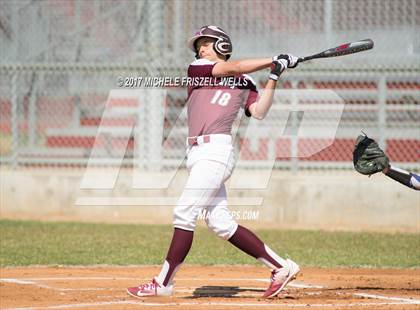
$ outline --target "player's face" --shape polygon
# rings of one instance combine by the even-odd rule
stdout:
[[[196,44],[197,46],[198,53],[200,58],[205,58],[213,61],[218,60],[218,56],[213,47],[215,40],[216,39],[204,37],[199,39],[198,39]]]

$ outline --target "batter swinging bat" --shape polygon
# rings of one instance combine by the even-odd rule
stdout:
[[[356,53],[367,50],[372,49],[375,43],[370,39],[363,40],[347,43],[324,51],[320,53],[309,56],[299,58],[297,62],[301,62],[313,59],[320,58],[334,57],[346,55]]]

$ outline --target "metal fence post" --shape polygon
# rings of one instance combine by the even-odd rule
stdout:
[[[182,24],[183,20],[183,16],[182,5],[181,0],[175,0],[174,3],[174,18],[173,39],[173,50],[175,58],[177,63],[181,63],[180,62],[182,43],[182,38],[179,34],[183,33]]]
[[[17,70],[13,72],[11,83],[12,96],[11,99],[11,123],[12,139],[11,146],[12,164],[12,168],[15,169],[18,167],[19,138],[18,115],[18,77],[19,73]]]
[[[298,97],[296,92],[298,83],[296,79],[291,81],[292,91],[293,89],[291,100],[291,107],[289,112],[290,114],[292,128],[292,132],[296,133],[291,135],[291,171],[295,173],[299,170],[298,147],[299,138],[298,133],[299,129],[298,126],[299,124],[297,116],[298,101]]]
[[[146,105],[147,125],[147,150],[146,152],[147,170],[152,171],[160,171],[161,167],[161,152],[163,132],[163,124],[161,125],[160,117],[163,122],[163,115],[161,118],[160,114],[162,107],[158,89],[150,91],[146,91],[146,96],[147,100]],[[148,42],[149,46],[148,53],[151,59],[157,58],[164,53],[163,49],[164,45],[164,35],[163,26],[161,22],[163,14],[164,2],[160,0],[155,0],[148,3],[148,19],[149,23],[148,30]],[[158,75],[159,71],[152,62],[151,68],[149,68],[148,73]]]
[[[378,139],[378,143],[380,147],[384,150],[386,150],[386,135],[387,137],[386,128],[386,99],[387,95],[386,84],[386,77],[387,76],[383,75],[379,78],[378,87],[378,135],[379,133]]]
[[[146,88],[144,90],[144,94],[142,97],[143,101],[139,102],[139,106],[137,108],[137,120],[135,130],[135,148],[134,157],[135,161],[134,162],[138,161],[137,168],[138,170],[146,169],[148,165],[148,150],[147,152],[148,144],[147,116],[148,104],[149,99]]]
[[[164,98],[163,94],[164,90],[159,89],[147,90],[147,119],[148,124],[147,128],[148,132],[148,147],[147,145],[148,153],[147,151],[148,169],[150,171],[160,171],[162,164],[162,149],[163,129],[164,123],[163,125],[164,114],[163,116],[164,109],[163,102]]]
[[[35,147],[35,143],[37,132],[37,82],[35,77],[33,84],[33,86],[31,94],[29,99],[28,116],[28,146],[31,148]]]
[[[332,43],[332,29],[333,1],[331,0],[324,0],[324,30],[327,43],[327,45]]]

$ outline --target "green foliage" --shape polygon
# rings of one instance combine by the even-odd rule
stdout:
[[[93,224],[85,223],[60,223],[0,220],[0,266],[51,265],[57,264],[71,265],[113,264],[120,265],[161,264],[166,254],[172,235],[172,227],[160,225]],[[267,244],[281,256],[289,256],[302,265],[330,267],[344,266],[399,267],[420,267],[420,241],[419,234],[392,234],[312,231],[274,230],[259,230],[255,232]],[[194,236],[194,243],[185,263],[210,265],[217,264],[260,264],[256,260],[241,252],[229,243],[218,238],[205,228],[198,228]]]

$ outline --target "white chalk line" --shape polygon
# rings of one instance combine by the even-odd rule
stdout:
[[[309,284],[306,284],[298,282],[293,282],[286,285],[289,287],[301,288],[305,289],[308,288],[312,288],[321,289],[326,288],[325,286]]]
[[[366,306],[395,305],[409,304],[420,305],[420,300],[398,297],[391,297],[379,295],[362,293],[352,293],[353,296],[376,299],[382,299],[391,301],[393,302],[369,303],[329,304],[282,304],[282,307],[302,307],[306,306],[317,307],[334,307],[338,306],[343,307]],[[51,281],[75,279],[72,277],[55,277],[53,278],[27,278],[23,279],[9,278],[1,278],[0,282],[12,283],[26,285],[33,285],[38,287],[60,291],[90,291],[113,290],[118,290],[113,288],[82,288],[78,289],[64,288],[58,288],[38,283],[32,280],[37,280],[41,281],[47,279]],[[92,306],[92,307],[108,305],[138,305],[138,302],[126,301],[112,301],[110,302],[100,302],[77,304],[67,304],[52,306],[42,307],[6,308],[10,310],[28,309],[54,309],[77,308]],[[258,304],[228,303],[213,302],[203,303],[192,303],[141,303],[142,306],[171,306],[182,305],[189,306],[200,305],[198,306],[207,305],[233,307],[258,307],[275,306],[275,304]],[[212,278],[212,280],[221,281],[259,281],[266,282],[266,279],[253,278],[249,279],[239,278]],[[126,278],[106,277],[81,277],[78,279],[87,280],[120,280]],[[300,288],[323,288],[322,286],[300,283],[290,283],[289,286],[294,286]],[[206,278],[181,278],[177,280],[195,280],[206,281],[211,280]],[[181,287],[176,291],[190,293],[196,291],[191,289],[184,289]],[[260,294],[247,293],[246,296],[260,296]],[[209,290],[208,293],[216,291],[223,293],[223,289],[219,290]],[[260,288],[244,288],[242,290],[262,289]],[[235,294],[236,296],[241,297],[240,295]],[[128,279],[136,279],[134,278],[127,278]]]
[[[146,281],[151,280],[151,278],[125,277],[39,277],[35,278],[18,278],[22,280],[35,281],[46,281],[69,280],[134,280],[138,280],[142,281],[142,280]],[[258,281],[267,282],[271,281],[267,278],[215,278],[176,278],[177,280],[188,281],[245,281]]]
[[[253,308],[262,307],[287,307],[291,308],[306,307],[328,308],[337,307],[349,308],[354,307],[362,307],[398,305],[406,305],[406,302],[381,302],[363,303],[359,302],[355,303],[323,304],[313,304],[301,303],[297,304],[273,303],[237,303],[215,302],[204,302],[200,303],[196,302],[180,302],[158,303],[146,303],[137,301],[127,301],[122,301],[98,302],[90,303],[68,304],[56,305],[52,306],[34,307],[4,308],[4,310],[25,310],[58,309],[80,308],[89,307],[94,307],[118,305],[136,305],[142,307],[163,307],[175,306],[179,307],[186,306],[212,306],[235,307],[249,307]]]
[[[11,283],[25,285],[31,285],[42,288],[49,289],[54,289],[53,287],[46,285],[37,283],[37,282],[26,280],[18,279],[8,278],[6,279],[0,279],[0,282]]]
[[[31,285],[60,292],[95,291],[125,291],[125,288],[59,288],[46,285],[39,284],[31,281],[25,281],[14,279],[3,279],[2,278],[3,282],[20,284],[27,285]],[[246,298],[247,297],[261,297],[263,293],[253,293],[248,291],[257,290],[265,290],[261,287],[239,287],[240,291],[235,292],[234,296]],[[202,295],[211,294],[220,294],[222,298],[224,293],[226,295],[233,293],[222,288],[219,289],[213,288],[200,291],[198,293]],[[191,294],[197,291],[194,289],[190,289],[186,287],[177,287],[176,290],[177,293],[184,293]],[[182,297],[181,295],[176,297]]]
[[[137,279],[139,278],[133,277],[40,277],[36,278],[20,278],[21,280],[36,281],[49,281],[72,280],[78,281],[81,280],[130,280]],[[4,279],[9,279],[7,278],[1,278],[0,281]],[[150,280],[150,277],[149,279],[146,280]],[[143,280],[144,279],[139,279],[141,280]]]
[[[0,279],[2,283],[3,282],[8,283],[12,283],[26,285],[33,285],[39,287],[56,291],[64,292],[75,291],[125,291],[124,288],[96,288],[98,287],[92,288],[59,288],[51,286],[41,284],[31,281],[15,279],[7,278],[9,279]],[[186,287],[177,287],[176,292],[187,293],[193,293],[197,289],[189,289]],[[222,289],[207,289],[202,292],[204,293],[215,293],[219,292],[222,293],[227,291]],[[258,287],[241,287],[240,290],[260,290],[264,288]],[[256,297],[262,294],[254,294]]]
[[[35,285],[35,286],[61,292],[78,291],[123,291],[123,289],[109,288],[58,288],[40,284],[34,282],[17,280],[11,279],[6,279],[9,280],[4,282],[20,284],[29,285]],[[371,294],[363,293],[350,293],[353,295],[358,297],[362,297],[376,299],[380,299],[397,301],[402,302],[405,304],[420,304],[420,300],[414,299],[405,298],[397,297],[391,297],[380,295]],[[200,294],[215,294],[219,293],[222,295],[223,293],[227,294],[231,293],[221,289],[215,289],[203,290]],[[237,297],[261,297],[261,294],[257,293],[245,292],[242,294],[239,292],[234,295]],[[197,289],[190,289],[179,287],[175,292],[184,293],[194,293]],[[240,287],[241,291],[246,291],[262,289],[261,287]],[[321,294],[321,292],[316,292],[316,294]],[[312,295],[309,292],[308,295]]]
[[[0,278],[0,281],[6,282],[10,280],[15,281],[61,281],[63,280],[68,281],[77,280],[75,281],[86,280],[135,280],[140,282],[143,281],[149,281],[150,278],[122,277],[49,277],[47,278],[22,278],[18,279],[14,278]],[[238,281],[242,282],[245,281],[252,281],[268,283],[271,281],[269,279],[261,278],[177,278],[176,282],[177,281],[232,281]],[[324,286],[309,284],[302,283],[302,282],[295,281],[287,285],[290,287],[301,288],[316,288],[320,289],[325,288]],[[23,282],[19,284],[24,284]]]
[[[380,299],[397,301],[406,302],[404,303],[420,304],[420,300],[416,299],[405,298],[397,297],[390,297],[381,295],[362,293],[353,293],[353,295],[360,297],[370,298],[375,299]]]
[[[98,287],[92,288],[59,288],[42,284],[32,281],[16,279],[10,278],[5,279],[0,279],[1,282],[12,283],[26,285],[32,285],[43,288],[61,292],[82,291],[124,291],[124,288],[96,288]],[[228,294],[231,292],[227,292],[223,287],[219,289],[215,288],[206,289],[202,291],[202,294],[210,293],[214,294],[217,293],[224,294]],[[185,293],[194,293],[197,289],[190,289],[186,287],[176,287],[176,292]],[[265,288],[259,287],[240,287],[239,289],[242,291],[262,290]],[[243,296],[247,296],[251,297],[255,296],[261,297],[261,294],[251,293],[241,294],[239,291],[235,296],[239,297]],[[299,284],[298,287],[311,287],[310,285],[304,286],[306,285]]]

